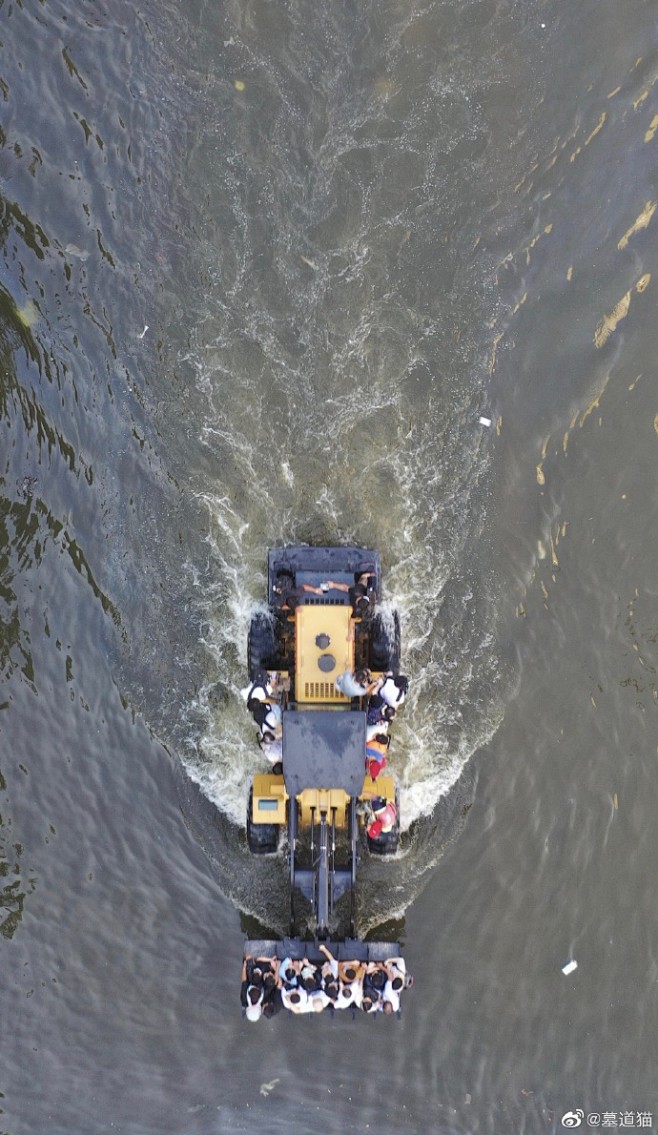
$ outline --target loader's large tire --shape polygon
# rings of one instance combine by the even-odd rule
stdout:
[[[250,792],[246,821],[247,843],[252,854],[257,855],[273,854],[278,851],[279,827],[275,824],[254,824],[252,820],[253,792]]]
[[[370,642],[370,670],[387,672],[392,671],[397,674],[399,672],[401,647],[400,642],[400,627],[398,611],[393,612],[392,621],[390,616],[385,617],[379,610],[374,616],[372,626]]]
[[[275,627],[273,621],[267,613],[259,612],[252,617],[248,639],[248,664],[250,681],[255,681],[261,671],[276,668],[277,645]]]

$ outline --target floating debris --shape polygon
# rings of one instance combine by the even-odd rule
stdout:
[[[552,566],[555,568],[559,567],[559,562],[556,549],[555,543],[552,532],[550,537],[551,547],[551,558]]]
[[[634,223],[619,241],[617,247],[620,251],[626,248],[631,237],[637,232],[648,227],[651,220],[658,205],[657,201],[648,201]]]
[[[644,138],[645,143],[652,141],[658,129],[658,115],[655,115],[652,119],[649,128],[646,132]]]
[[[611,312],[603,318],[597,329],[594,337],[594,341],[597,348],[602,347],[607,341],[611,334],[615,331],[618,324],[621,320],[625,318],[630,307],[631,297],[631,290],[629,290],[615,306]]]
[[[84,250],[75,244],[73,243],[69,243],[64,247],[64,252],[68,255],[78,259],[84,262],[89,258],[89,252]]]
[[[630,305],[633,289],[629,289],[610,312],[603,318],[594,335],[594,343],[597,348],[602,348],[618,325],[627,316]],[[651,279],[651,275],[647,273],[640,278],[635,286],[635,291],[639,294],[645,291]]]
[[[241,92],[246,89],[246,85],[244,81],[237,78],[234,82],[234,86],[237,91]]]

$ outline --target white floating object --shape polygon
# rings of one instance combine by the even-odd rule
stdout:
[[[136,337],[141,340],[143,339],[145,335],[149,328],[148,325],[145,325],[143,331]]]
[[[486,427],[490,427],[492,423],[491,419],[484,416],[480,416],[479,421],[480,424]]]
[[[561,967],[563,974],[568,975],[575,971],[577,968],[578,964],[576,960],[573,959]]]

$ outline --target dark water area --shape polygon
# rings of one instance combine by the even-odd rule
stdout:
[[[654,346],[658,205],[658,16],[650,0],[589,0],[559,7],[536,0],[361,4],[145,3],[0,2],[0,429],[2,540],[0,551],[0,948],[1,952],[0,1131],[5,1135],[159,1135],[377,1130],[389,1135],[537,1135],[564,1130],[568,1112],[585,1128],[658,1126],[655,787],[658,762],[656,656],[658,406]],[[239,1015],[239,966],[247,928],[283,928],[284,865],[249,858],[242,827],[249,780],[260,760],[242,702],[249,616],[264,596],[267,547],[285,542],[358,543],[382,550],[386,601],[400,610],[410,695],[390,753],[401,787],[403,849],[392,864],[363,864],[360,928],[399,933],[416,982],[399,1021],[276,1019],[253,1027]]]

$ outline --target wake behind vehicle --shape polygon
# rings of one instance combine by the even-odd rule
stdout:
[[[399,944],[359,942],[356,912],[357,869],[361,851],[380,857],[396,853],[399,840],[399,802],[395,778],[385,771],[385,757],[372,758],[373,726],[379,702],[391,719],[395,714],[375,692],[388,679],[391,690],[400,670],[400,633],[398,616],[381,608],[381,565],[378,553],[360,548],[288,547],[271,550],[268,557],[268,609],[253,615],[247,648],[251,689],[270,690],[275,713],[265,721],[261,711],[261,746],[272,762],[271,772],[255,774],[248,804],[246,830],[249,849],[255,855],[274,854],[284,847],[288,858],[290,889],[289,937],[281,941],[247,941],[246,955],[322,959],[318,944],[327,945],[337,958],[382,962],[400,956]],[[368,693],[355,679],[367,673]],[[388,733],[388,717],[381,730]]]

